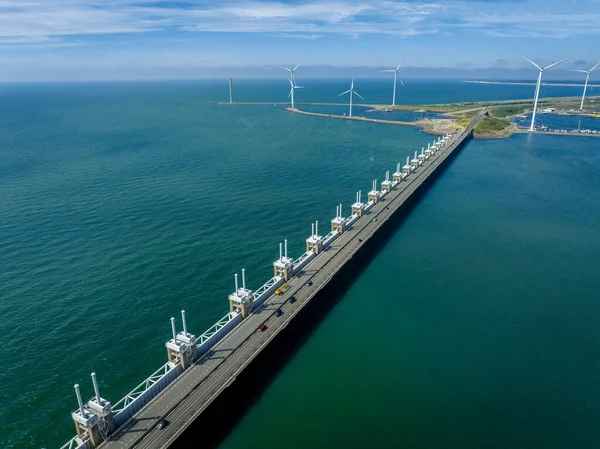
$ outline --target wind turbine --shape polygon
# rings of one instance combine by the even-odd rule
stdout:
[[[600,65],[600,62],[593,67],[589,71],[574,69],[572,70],[586,74],[586,79],[581,103],[580,108],[581,111],[583,108],[585,97],[587,86],[590,79],[591,72],[595,69]]]
[[[290,87],[290,92],[287,97],[291,97],[291,101],[292,109],[296,108],[295,107],[294,98],[294,90],[299,88],[303,88],[303,86],[298,86],[295,84],[295,80],[291,75],[290,78],[288,80],[290,83],[291,89]]]
[[[395,106],[396,93],[396,89],[398,70],[399,70],[401,66],[401,61],[396,68],[396,69],[385,70],[381,72],[388,73],[394,72],[393,100],[392,105],[393,106]],[[404,88],[404,86],[403,82],[401,79],[400,81],[401,83]]]
[[[298,64],[292,69],[284,67],[279,67],[289,72],[290,74],[290,78],[293,82],[294,86],[296,82],[294,73],[299,66]]]
[[[363,97],[359,95],[355,90],[354,92],[354,80],[352,79],[351,85],[350,89],[338,95],[338,97],[339,97],[348,93],[350,93],[349,113],[349,117],[352,117],[352,104],[353,94],[357,95],[359,98],[363,99]]]
[[[545,67],[541,67],[537,64],[523,55],[521,56],[538,69],[539,69],[539,73],[536,86],[533,112],[532,119],[529,131],[534,131],[535,118],[536,114],[539,93],[542,77],[543,72],[564,62],[572,58],[570,57],[562,60]]]

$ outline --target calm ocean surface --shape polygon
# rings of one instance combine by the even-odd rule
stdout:
[[[186,308],[189,328],[198,335],[227,312],[227,295],[233,288],[232,274],[244,267],[251,287],[258,287],[271,275],[280,240],[289,239],[291,254],[299,255],[313,219],[327,223],[341,201],[347,211],[357,189],[368,190],[371,181],[432,139],[415,128],[331,120],[286,113],[281,106],[218,106],[211,102],[227,99],[227,81],[29,85],[0,85],[0,364],[0,448],[56,448],[75,434],[69,412],[77,407],[72,384],[81,382],[84,398],[93,394],[89,372],[97,372],[102,394],[114,403],[166,361],[164,343],[170,334],[169,318]],[[225,440],[221,448],[441,448],[597,448],[600,435],[600,138],[521,135],[504,140],[472,140],[427,194],[343,297]],[[409,81],[398,93],[398,104],[531,98],[534,87]],[[275,81],[235,81],[234,96],[239,101],[283,101],[288,89],[284,79]],[[296,101],[336,101],[349,82],[307,80]],[[369,102],[385,102],[391,95],[391,82],[356,80],[355,89]],[[544,96],[580,95],[580,87],[542,87]]]

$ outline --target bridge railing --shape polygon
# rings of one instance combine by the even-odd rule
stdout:
[[[293,264],[295,268],[296,267],[301,265],[313,254],[315,254],[311,251],[308,251],[301,255],[298,259],[294,260]]]
[[[89,440],[84,441],[82,442],[79,438],[78,436],[74,437],[68,442],[59,449],[91,449],[90,443]]]
[[[255,301],[262,295],[269,290],[281,280],[281,277],[277,276],[278,277],[274,277],[269,280],[253,293],[254,302]]]
[[[200,346],[202,345],[215,335],[214,334],[228,324],[237,314],[236,312],[230,312],[227,314],[208,329],[204,333],[198,337],[197,341],[197,345]]]
[[[293,274],[295,275],[300,271],[316,256],[315,252],[311,251],[308,251],[303,254],[297,259],[293,262],[293,268],[294,266]]]
[[[346,229],[350,229],[358,219],[359,218],[358,215],[354,215],[356,214],[352,215],[346,219],[344,225]]]
[[[117,428],[123,424],[132,416],[166,387],[182,372],[182,368],[180,364],[174,365],[168,361],[150,376],[131,391],[113,406],[114,419]]]
[[[326,248],[331,245],[332,242],[336,240],[339,235],[339,231],[332,231],[326,235],[323,239],[323,248]]]
[[[257,290],[253,293],[253,303],[255,308],[260,307],[268,297],[284,283],[284,279],[278,276],[272,278]]]
[[[199,357],[206,353],[213,346],[227,335],[231,329],[233,329],[242,319],[242,315],[236,312],[230,312],[222,318],[201,335],[197,340],[196,356]]]

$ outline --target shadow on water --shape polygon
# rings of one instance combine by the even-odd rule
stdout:
[[[296,316],[246,368],[229,387],[224,390],[213,402],[180,436],[170,447],[176,449],[194,447],[201,442],[203,448],[210,449],[218,447],[252,406],[256,404],[268,387],[285,366],[309,339],[313,332],[328,315],[357,279],[385,246],[391,236],[398,228],[427,191],[470,139],[466,139],[418,189],[411,196],[397,212],[384,223],[377,233],[367,241],[349,262],[345,264],[329,283],[315,295],[311,301]]]

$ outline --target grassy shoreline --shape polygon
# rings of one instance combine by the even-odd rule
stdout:
[[[442,112],[444,117],[454,119],[455,123],[463,128],[482,110],[487,110],[489,114],[474,127],[474,136],[482,138],[507,137],[518,129],[509,121],[516,116],[529,113],[533,110],[533,99],[524,99],[522,100],[507,100],[472,102],[426,105],[409,105],[383,106],[379,108],[390,108],[396,110],[406,110],[418,112]],[[551,97],[543,99],[538,102],[538,108],[553,108],[567,112],[561,112],[567,115],[579,115],[600,118],[600,114],[579,111],[581,97]],[[600,110],[600,96],[591,96],[586,98],[587,107],[593,105],[593,109]]]

